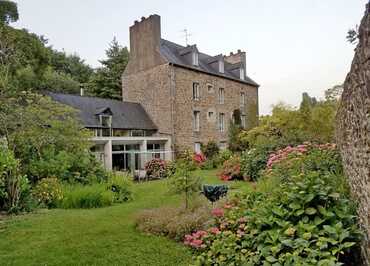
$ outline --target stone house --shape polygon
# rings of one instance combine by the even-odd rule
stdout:
[[[189,45],[185,47],[161,38],[161,29],[160,16],[152,15],[147,18],[142,18],[140,22],[136,21],[130,28],[130,59],[122,78],[122,93],[124,101],[140,103],[158,128],[157,135],[171,137],[173,148],[181,150],[187,148],[199,152],[201,144],[213,140],[217,142],[221,148],[227,148],[229,122],[233,119],[234,110],[239,110],[242,126],[246,128],[252,127],[256,124],[258,115],[258,89],[259,85],[247,76],[246,61],[246,53],[239,50],[226,56],[222,55],[211,56],[200,52],[196,45]]]

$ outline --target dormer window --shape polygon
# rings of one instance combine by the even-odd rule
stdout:
[[[241,67],[240,70],[240,79],[243,80],[245,79],[245,71],[243,67]]]
[[[198,52],[194,51],[192,53],[192,63],[194,66],[198,66],[199,64],[198,56]]]
[[[220,73],[224,73],[224,61],[220,60],[219,63],[219,71]]]
[[[111,128],[112,122],[112,116],[110,115],[100,115],[100,120],[101,126],[107,128]]]

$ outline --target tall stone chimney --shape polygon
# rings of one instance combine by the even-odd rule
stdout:
[[[133,25],[129,28],[130,36],[130,60],[125,72],[129,74],[130,73],[135,73],[155,66],[164,63],[164,61],[160,54],[161,29],[160,16],[155,14],[148,17],[149,18],[142,17],[140,21],[135,21]]]
[[[246,74],[246,53],[240,50],[238,50],[237,53],[234,53],[232,51],[229,55],[224,57],[224,60],[229,63],[232,64],[241,64],[244,68]]]

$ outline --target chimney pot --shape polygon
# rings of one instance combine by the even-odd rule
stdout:
[[[135,26],[136,25],[139,23],[136,19],[134,22]]]
[[[239,49],[236,51],[239,53],[241,53],[241,50]]]
[[[141,21],[144,21],[145,19],[145,17],[141,17]]]
[[[233,52],[230,52],[230,55],[233,55]]]

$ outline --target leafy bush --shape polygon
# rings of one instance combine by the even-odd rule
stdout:
[[[106,189],[106,185],[104,184],[85,185],[85,186],[78,184],[73,185],[67,185],[63,187],[63,194],[64,196],[62,200],[59,205],[62,208],[68,209],[75,208],[97,208],[102,207],[109,206],[113,204],[115,200],[115,193],[111,191]]]
[[[331,144],[323,145],[307,145],[303,147],[287,149],[271,161],[268,169],[263,172],[263,177],[260,182],[265,189],[267,182],[272,182],[268,190],[261,190],[258,183],[256,191],[238,195],[222,209],[214,210],[215,219],[214,227],[194,233],[185,237],[184,243],[195,249],[198,254],[196,261],[196,265],[340,265],[344,263],[351,265],[356,265],[356,245],[360,242],[361,236],[357,226],[355,217],[356,211],[354,204],[350,201],[345,179],[342,173],[341,161],[338,153]],[[352,264],[348,264],[348,258],[352,258]]]
[[[223,163],[231,158],[233,154],[233,152],[228,149],[224,149],[219,152],[218,159],[220,164],[222,165]]]
[[[47,207],[50,208],[56,207],[59,201],[63,199],[62,187],[57,178],[53,177],[49,178],[45,178],[39,181],[36,186],[32,189],[32,193],[33,197],[37,200],[38,203]]]
[[[260,176],[260,171],[264,169],[265,169],[269,154],[273,151],[275,150],[276,146],[272,144],[265,144],[249,150],[243,152],[241,156],[241,171],[243,175],[246,179],[255,181],[256,179],[257,181]]]
[[[19,160],[15,159],[13,152],[8,149],[4,147],[0,146],[0,210],[4,210],[10,212],[16,212],[24,210],[30,210],[33,204],[30,196],[30,187],[27,177],[20,175],[20,167]]]
[[[207,144],[203,145],[202,145],[201,149],[203,154],[204,154],[207,159],[211,159],[218,155],[219,151],[219,148],[216,142],[214,141],[209,141]]]
[[[119,203],[125,202],[131,200],[132,198],[132,192],[130,189],[131,184],[127,175],[123,174],[120,174],[116,172],[112,174],[111,174],[108,181],[107,189],[113,192],[114,194],[114,202]]]
[[[158,179],[165,178],[167,173],[167,165],[166,161],[161,159],[156,158],[149,161],[145,164],[145,168],[147,175],[150,179]]]
[[[226,181],[237,179],[242,179],[243,175],[242,177],[241,168],[240,157],[236,155],[235,155],[223,163],[223,168],[221,173],[220,174],[220,179]]]
[[[202,203],[203,204],[198,204],[189,209],[170,207],[163,207],[149,210],[145,210],[138,214],[136,221],[136,225],[139,230],[143,232],[162,236],[166,236],[179,241],[183,240],[184,235],[189,234],[198,229],[207,227],[212,217],[208,204]]]

